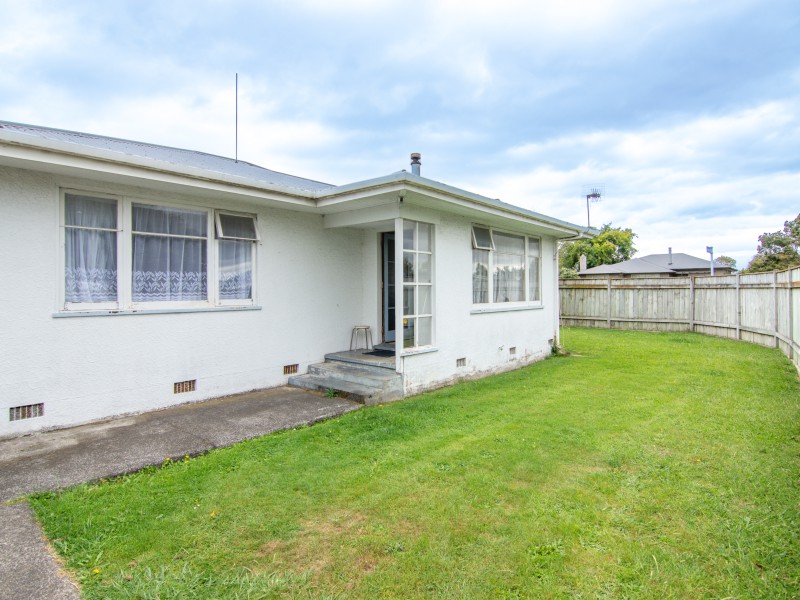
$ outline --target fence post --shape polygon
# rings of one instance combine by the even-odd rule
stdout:
[[[740,280],[741,274],[737,272],[736,277],[736,338],[737,340],[741,339],[741,301],[740,284]]]
[[[611,320],[612,314],[611,301],[612,297],[611,284],[611,275],[609,274],[607,282],[607,327],[611,330]]]
[[[788,338],[790,342],[789,345],[789,357],[794,361],[794,357],[795,353],[794,348],[795,345],[794,330],[793,291],[795,289],[793,286],[793,273],[794,269],[789,269],[788,274],[787,289],[789,320],[789,327]]]
[[[689,324],[690,332],[694,332],[695,310],[695,275],[690,275],[690,307]]]
[[[777,281],[777,271],[773,271],[773,280],[772,284],[773,288],[774,304],[774,326],[773,328],[775,332],[774,344],[777,349],[779,346],[779,301]]]

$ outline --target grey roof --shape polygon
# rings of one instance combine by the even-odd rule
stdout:
[[[593,237],[601,232],[597,229],[578,225],[539,213],[529,209],[478,194],[428,178],[413,174],[403,170],[389,175],[373,179],[346,184],[317,193],[316,198],[325,198],[373,187],[399,182],[415,184],[421,187],[445,193],[468,200],[474,203],[538,221],[549,226],[554,226],[571,232],[571,235],[579,235],[583,237]]]
[[[174,173],[206,178],[215,173],[219,180],[234,181],[302,197],[319,202],[328,199],[395,184],[410,184],[429,191],[442,192],[448,196],[466,200],[480,210],[497,209],[518,218],[532,219],[546,226],[560,231],[570,237],[589,237],[599,234],[597,230],[570,223],[510,204],[403,171],[373,179],[338,186],[269,170],[251,163],[205,153],[97,135],[10,122],[0,120],[0,140],[26,145],[29,137],[31,146],[81,155],[122,163],[134,164]]]
[[[580,272],[581,275],[608,274],[680,273],[696,271],[710,271],[711,264],[709,260],[699,258],[683,253],[672,253],[670,260],[670,254],[653,254],[610,265],[602,265]],[[727,265],[715,261],[715,269],[730,269]]]
[[[248,179],[258,183],[295,189],[299,191],[310,192],[336,187],[333,185],[290,175],[267,169],[251,163],[205,153],[97,135],[37,126],[0,121],[0,129],[5,129],[40,139],[64,142],[85,148],[101,149],[119,154],[122,161],[127,156],[143,158],[174,165],[190,166],[207,171]]]

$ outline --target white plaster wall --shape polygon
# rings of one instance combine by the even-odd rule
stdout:
[[[2,332],[0,343],[0,438],[34,430],[67,425],[286,383],[282,365],[298,363],[302,374],[310,363],[321,361],[325,353],[348,348],[351,326],[363,320],[364,231],[349,229],[323,229],[321,216],[240,204],[215,204],[186,197],[57,176],[0,167],[0,305]],[[257,300],[261,310],[55,318],[63,275],[60,270],[59,187],[131,195],[148,200],[184,203],[197,207],[226,208],[257,213],[261,239],[257,252]],[[45,417],[9,422],[9,407],[45,402]],[[197,392],[174,395],[172,383],[197,378]]]
[[[551,351],[551,343],[557,330],[557,305],[554,299],[554,271],[553,256],[555,241],[552,237],[542,237],[541,276],[543,302],[541,308],[503,312],[472,314],[472,262],[471,221],[460,217],[441,215],[435,230],[435,352],[402,357],[402,367],[406,393],[411,394],[455,381],[514,369],[547,357]],[[456,367],[458,358],[466,358],[466,367]],[[508,350],[516,346],[516,353],[513,357]]]

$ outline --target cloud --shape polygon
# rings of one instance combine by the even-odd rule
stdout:
[[[700,116],[693,119],[632,130],[600,130],[583,134],[562,136],[542,141],[514,146],[505,151],[505,156],[516,164],[531,163],[546,165],[572,164],[590,162],[602,169],[615,164],[625,164],[628,169],[657,168],[667,166],[680,178],[701,169],[713,167],[717,173],[721,165],[726,171],[745,172],[754,158],[753,150],[758,149],[756,165],[759,171],[771,166],[775,170],[782,170],[786,164],[785,156],[791,155],[791,149],[800,147],[800,99],[787,99],[715,116]]]
[[[29,2],[12,2],[6,1],[1,3],[3,17],[0,21],[0,56],[4,57],[4,71],[15,71],[18,67],[35,59],[56,53],[66,48],[69,32],[78,28],[74,15],[57,13],[39,1],[33,0]]]
[[[586,220],[582,184],[603,182],[608,195],[592,208],[592,222],[632,226],[640,235],[640,248],[706,244],[747,252],[761,232],[775,230],[795,212],[800,134],[800,37],[796,35],[796,0],[771,0],[768,10],[756,0],[702,1],[565,0],[558,3],[523,0],[471,3],[443,0],[412,4],[398,0],[275,0],[270,2],[205,0],[152,3],[88,0],[60,3],[0,1],[0,118],[117,136],[229,155],[233,155],[234,72],[240,73],[239,155],[263,166],[340,184],[407,168],[409,151],[422,151],[425,175],[577,222]]]

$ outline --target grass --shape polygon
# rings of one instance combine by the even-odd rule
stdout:
[[[414,598],[724,598],[791,598],[800,596],[800,389],[794,367],[775,350],[691,334],[663,334],[572,329],[564,332],[564,344],[573,355],[554,358],[521,370],[436,391],[394,404],[364,409],[335,420],[250,441],[193,459],[172,461],[137,474],[32,498],[31,502],[49,537],[89,598]]]

